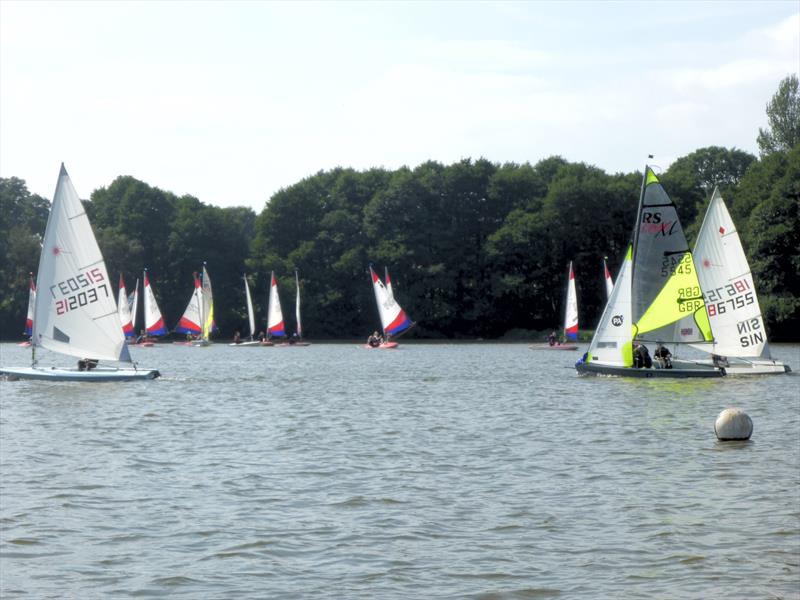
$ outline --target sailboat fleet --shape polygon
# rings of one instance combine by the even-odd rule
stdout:
[[[574,365],[579,374],[636,377],[719,377],[727,375],[786,373],[790,368],[771,357],[765,327],[749,265],[733,222],[718,189],[714,191],[693,251],[689,249],[675,206],[649,165],[644,173],[633,236],[614,284],[604,256],[603,271],[607,302],[586,354]],[[25,334],[32,349],[31,366],[0,368],[0,374],[17,378],[86,381],[150,379],[160,376],[156,369],[141,369],[131,360],[127,344],[153,346],[155,340],[168,334],[147,269],[143,272],[144,328],[137,337],[138,278],[130,296],[121,273],[115,303],[104,261],[86,215],[63,164],[46,227],[36,282],[31,273]],[[247,339],[241,339],[237,331],[232,347],[309,345],[302,340],[300,281],[296,270],[295,334],[288,338],[274,271],[270,275],[265,331],[256,340],[256,320],[248,277],[243,275],[249,330]],[[188,336],[182,345],[209,346],[216,327],[211,281],[205,263],[200,274],[194,273],[191,297],[174,331]],[[384,268],[384,282],[370,265],[369,271],[382,331],[371,335],[364,348],[394,349],[398,346],[396,338],[415,326],[395,298],[388,269]],[[562,341],[556,344],[551,334],[550,348],[577,350],[578,308],[573,262],[569,262]],[[76,369],[40,365],[35,350],[42,349],[81,358]],[[699,350],[700,357],[677,357],[679,347]],[[122,367],[96,366],[99,360],[121,363]],[[657,344],[654,361],[645,344]],[[49,289],[51,294],[37,294],[37,289]]]

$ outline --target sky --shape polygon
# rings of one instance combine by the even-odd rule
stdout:
[[[757,129],[767,127],[766,107],[784,77],[800,73],[800,0],[627,2],[423,2],[69,2],[0,0],[0,176],[24,178],[30,191],[51,199],[62,161],[82,198],[126,174],[150,185],[218,206],[249,206],[259,213],[274,193],[320,171],[338,167],[395,169],[435,160],[447,165],[466,158],[533,164],[552,155],[597,166],[609,173],[641,171],[646,161],[665,169],[676,159],[702,147],[719,146],[757,153]]]

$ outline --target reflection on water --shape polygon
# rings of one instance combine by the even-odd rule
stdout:
[[[306,348],[157,347],[132,349],[136,361],[159,368],[164,378],[151,382],[103,384],[0,382],[0,597],[119,597],[123,596],[275,598],[593,598],[798,597],[800,530],[800,408],[796,375],[733,380],[631,380],[577,377],[571,364],[582,354],[529,349],[526,345],[402,345],[398,351],[367,351],[353,344],[315,344]],[[717,442],[712,427],[720,410],[739,405],[754,419],[754,435],[749,442]],[[30,352],[0,344],[1,364],[25,364]],[[800,346],[778,346],[772,350],[793,367],[800,367]]]

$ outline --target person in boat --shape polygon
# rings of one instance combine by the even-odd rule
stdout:
[[[94,369],[98,364],[100,360],[94,359],[86,358],[78,361],[78,371],[89,371]]]
[[[711,357],[714,367],[722,368],[730,366],[729,362],[726,357],[714,354],[712,354]]]
[[[660,342],[658,342],[656,351],[654,352],[654,356],[657,360],[661,368],[668,369],[672,368],[671,352]]]
[[[555,345],[556,343],[557,336],[555,331],[553,331],[549,334],[548,339],[548,343],[551,347]]]
[[[638,342],[635,342],[633,353],[633,364],[634,368],[652,368],[652,360],[649,354],[649,351],[646,346]]]
[[[294,332],[288,341],[289,344],[292,345],[296,344],[299,340],[299,337],[297,333],[298,332]]]
[[[140,334],[139,335],[136,339],[136,344],[142,343],[146,341],[146,330],[141,330]]]
[[[258,338],[260,342],[264,342],[266,339],[266,337],[264,331],[260,331],[258,335]]]
[[[367,344],[372,347],[379,347],[383,340],[376,330],[367,340]]]
[[[240,332],[237,330],[236,330],[233,337],[233,343],[237,344],[241,343],[241,339]]]

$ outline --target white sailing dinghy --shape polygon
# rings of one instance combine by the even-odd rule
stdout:
[[[364,348],[394,349],[398,346],[397,342],[391,341],[391,337],[396,336],[407,330],[414,325],[395,299],[391,289],[387,288],[370,265],[370,273],[383,333],[383,341],[376,345],[366,344]]]
[[[202,274],[201,286],[199,296],[199,311],[201,327],[200,337],[191,342],[191,346],[202,347],[210,346],[210,335],[217,329],[214,321],[213,296],[210,278],[204,262]]]
[[[83,206],[62,163],[42,245],[36,288],[49,291],[43,294],[37,294],[34,309],[32,340],[32,366],[1,368],[0,373],[9,378],[36,379],[54,381],[120,381],[152,379],[160,375],[156,369],[137,369],[131,359],[105,264]],[[39,366],[36,357],[37,347],[81,359],[77,369]],[[132,368],[96,367],[99,359],[129,364]]]
[[[25,328],[24,333],[29,339],[20,343],[17,345],[24,347],[29,347],[31,344],[30,338],[32,337],[34,312],[36,295],[36,285],[32,273],[29,274],[29,296]]]
[[[610,375],[633,377],[717,377],[725,375],[725,371],[715,367],[708,368],[695,365],[690,367],[658,368],[658,361],[652,361],[649,366],[640,367],[634,359],[634,354],[648,362],[634,344],[654,343],[677,344],[711,341],[711,328],[692,256],[682,230],[675,205],[667,195],[653,171],[646,166],[643,180],[632,246],[628,251],[588,351],[575,365],[579,374]]]
[[[248,318],[250,331],[249,340],[230,343],[229,346],[246,347],[256,347],[260,346],[260,342],[254,339],[255,331],[255,320],[253,306],[248,282],[246,274],[243,275],[245,291],[246,303],[248,314]]]
[[[675,366],[703,365],[709,367],[722,364],[728,375],[779,374],[792,371],[789,366],[771,358],[764,322],[757,296],[752,274],[737,231],[719,190],[715,189],[703,221],[694,250],[694,256],[697,263],[699,281],[706,304],[713,337],[712,342],[692,345],[713,357],[694,361],[673,360]]]
[[[278,291],[278,283],[273,271],[271,273],[270,288],[267,311],[267,339],[260,343],[265,346],[274,346],[273,338],[281,338],[285,337],[285,327]]]

